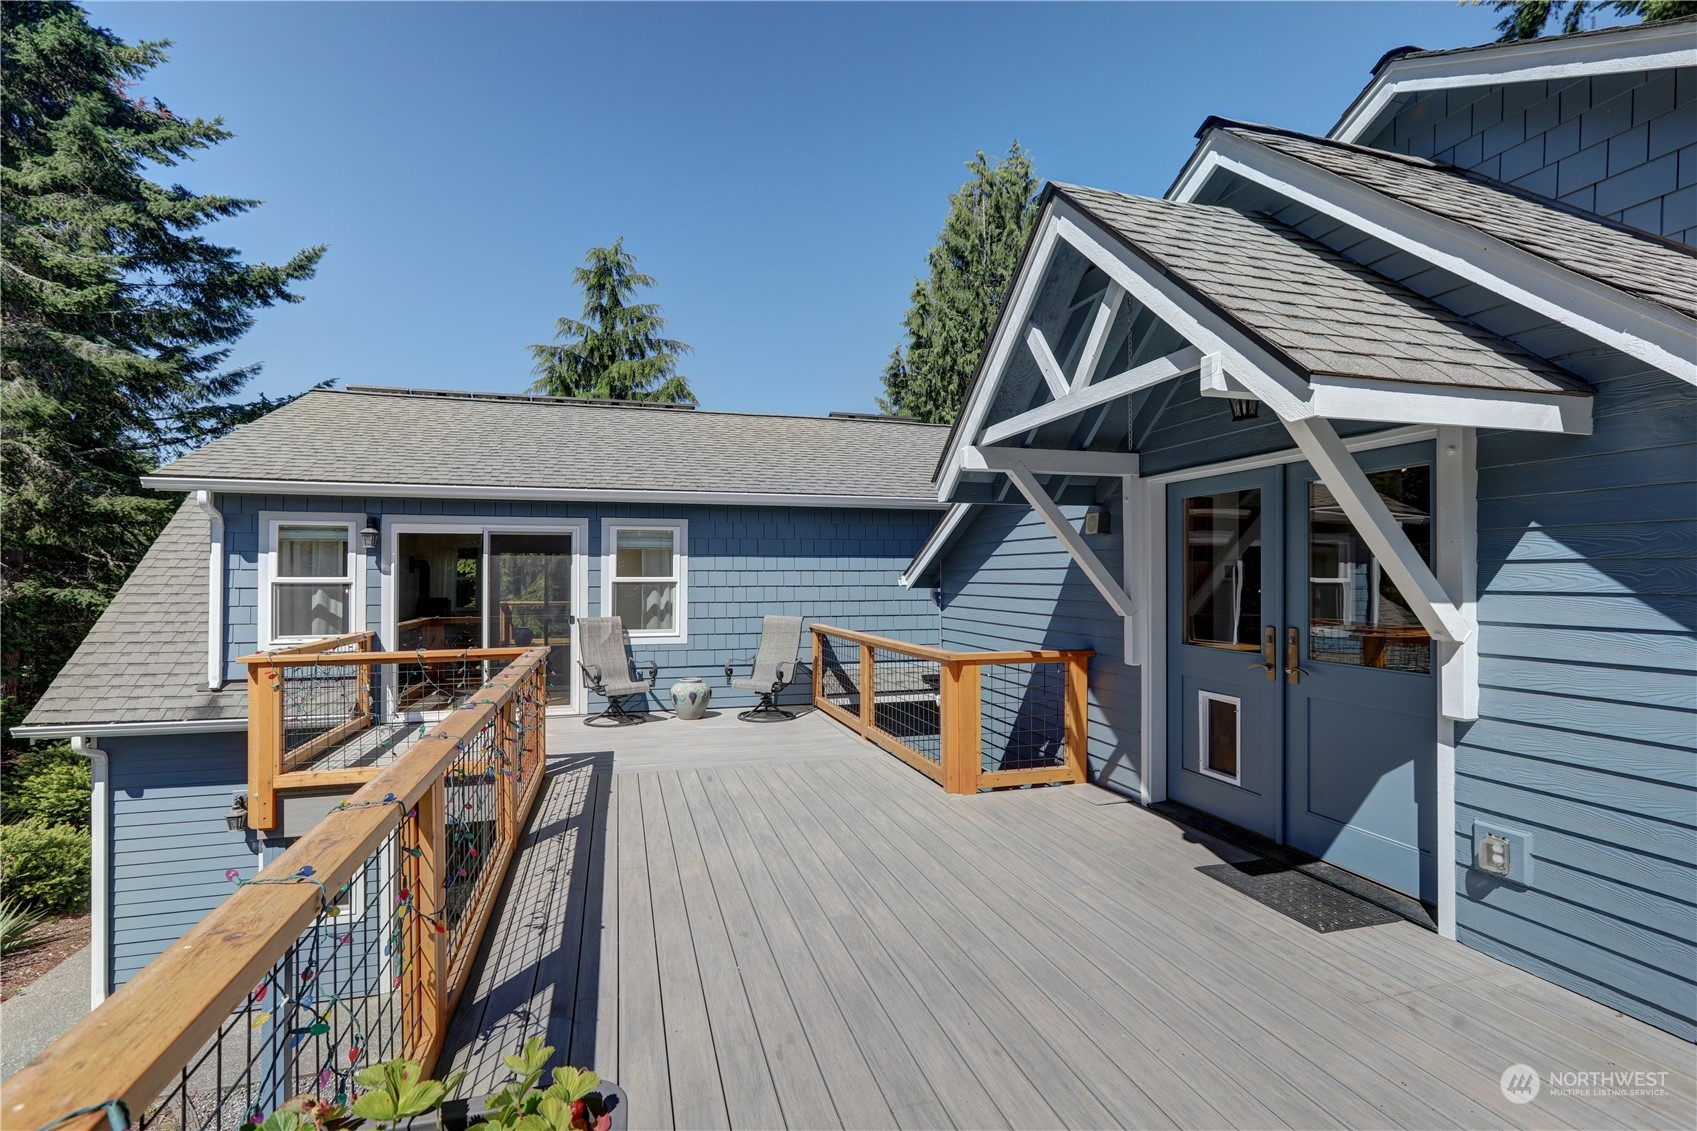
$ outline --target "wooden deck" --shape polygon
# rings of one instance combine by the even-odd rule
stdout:
[[[628,1089],[632,1127],[1537,1127],[1690,1126],[1697,1102],[1691,1045],[1405,922],[1319,935],[1195,870],[1248,855],[1088,785],[956,797],[817,714],[779,725],[738,724],[729,714],[694,725],[669,719],[611,732],[557,720],[549,729],[555,765],[478,971],[451,1027],[442,1065],[471,1070],[462,1094],[486,1093],[507,1075],[499,1060],[534,1033]],[[1666,1071],[1664,1096],[1541,1095],[1523,1107],[1506,1102],[1498,1079],[1516,1061],[1539,1071]]]

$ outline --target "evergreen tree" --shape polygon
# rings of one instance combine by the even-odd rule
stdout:
[[[886,397],[878,400],[882,410],[933,422],[952,422],[958,413],[1015,272],[1035,215],[1038,187],[1028,152],[1015,140],[1002,160],[991,162],[981,150],[967,166],[972,176],[952,195],[943,230],[928,256],[929,278],[916,281],[903,322],[907,340],[893,351],[883,375]]]
[[[224,404],[257,373],[257,366],[225,368],[231,344],[251,326],[256,309],[298,300],[288,286],[313,274],[324,248],[303,250],[281,266],[251,265],[196,232],[207,224],[251,209],[258,202],[155,183],[144,174],[148,167],[171,167],[231,136],[221,121],[176,115],[161,100],[136,93],[139,82],[165,58],[166,41],[125,44],[70,3],[10,0],[0,6],[0,48],[7,64],[0,85],[0,447],[0,481],[4,487],[0,588],[5,688],[11,713],[37,698],[167,519],[176,501],[144,491],[137,480],[164,459],[278,402]]]
[[[697,404],[687,379],[676,372],[680,356],[694,352],[686,343],[661,337],[666,325],[658,304],[631,302],[638,289],[654,287],[653,277],[635,271],[635,259],[624,249],[621,235],[611,247],[589,249],[584,266],[572,269],[572,281],[585,294],[581,319],[557,318],[555,340],[566,344],[535,344],[528,347],[534,361],[532,391],[557,396],[616,399]]]
[[[1536,38],[1545,34],[1546,27],[1553,18],[1561,17],[1561,34],[1571,34],[1583,30],[1585,18],[1600,11],[1622,16],[1637,16],[1644,22],[1654,22],[1697,15],[1697,3],[1692,0],[1490,0],[1493,10],[1505,13],[1497,26],[1500,43]]]

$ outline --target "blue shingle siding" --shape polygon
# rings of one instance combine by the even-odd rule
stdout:
[[[896,580],[937,523],[936,512],[810,508],[504,502],[493,500],[422,500],[220,495],[229,554],[227,656],[249,654],[257,647],[258,560],[261,547],[260,511],[298,510],[357,515],[455,514],[475,518],[543,517],[578,520],[587,524],[589,608],[577,615],[601,614],[602,519],[686,520],[689,528],[686,644],[632,643],[633,656],[660,664],[656,689],[663,693],[679,676],[705,677],[714,689],[715,702],[729,707],[752,705],[751,695],[724,687],[723,667],[728,658],[751,658],[757,650],[761,619],[766,614],[795,615],[920,643],[937,643],[938,614],[930,591],[901,589]],[[374,554],[368,554],[365,586],[367,627],[381,630],[381,574]],[[783,697],[798,703],[811,695],[800,679]],[[241,665],[230,664],[230,679],[245,679]],[[804,638],[801,657],[805,663],[811,643]]]
[[[1089,668],[1089,756],[1091,781],[1131,796],[1139,793],[1140,707],[1139,670],[1123,663],[1123,624],[1037,516],[1026,506],[983,506],[956,538],[939,565],[943,647],[961,650],[994,650],[1028,648],[1095,649]],[[1088,538],[1089,545],[1116,576],[1120,576],[1122,539],[1117,526],[1111,535]],[[986,738],[986,764],[993,768],[998,757],[995,727]],[[1062,508],[1075,524],[1083,518],[1084,507]]]
[[[1599,383],[1592,437],[1481,434],[1479,447],[1480,720],[1457,726],[1458,935],[1463,942],[1677,1034],[1697,1040],[1697,677],[1697,441],[1697,391],[1667,376],[1638,375]],[[1533,881],[1528,889],[1494,881],[1471,868],[1474,820],[1532,833]]]
[[[111,842],[109,893],[112,907],[109,974],[112,988],[121,985],[184,933],[233,890],[224,873],[232,867],[249,877],[257,870],[256,844],[247,833],[228,831],[224,819],[233,795],[246,791],[246,738],[240,732],[193,735],[103,738],[100,745],[109,755]]]
[[[1437,92],[1415,98],[1365,144],[1454,164],[1689,244],[1697,244],[1697,206],[1678,190],[1697,182],[1697,69],[1685,68]]]

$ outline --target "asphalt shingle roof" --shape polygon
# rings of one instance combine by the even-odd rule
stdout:
[[[944,445],[946,428],[892,420],[739,414],[619,406],[551,398],[502,398],[375,390],[315,391],[160,469],[158,479],[350,482],[371,485],[440,485],[511,488],[733,492],[932,500],[930,472]]]
[[[1697,318],[1697,250],[1620,225],[1479,174],[1424,159],[1269,128],[1223,121],[1214,123],[1225,131],[1300,160],[1433,215],[1469,227],[1600,283]]]
[[[1196,295],[1307,373],[1446,386],[1583,394],[1591,392],[1589,384],[1267,216],[1248,216],[1227,208],[1137,197],[1071,185],[1055,185],[1053,189],[1086,211]]]
[[[75,725],[244,719],[247,713],[245,684],[228,685],[218,693],[207,689],[207,643],[208,519],[191,500],[179,509],[26,719],[25,725]]]

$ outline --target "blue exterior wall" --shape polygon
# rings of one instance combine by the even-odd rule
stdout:
[[[1023,504],[981,507],[960,532],[939,563],[943,647],[964,650],[993,650],[1027,648],[1095,649],[1089,668],[1089,763],[1092,782],[1134,796],[1140,790],[1140,670],[1123,663],[1123,623],[1031,509]],[[1122,541],[1117,524],[1110,535],[1089,538],[1093,551],[1119,577]],[[1076,524],[1085,513],[1084,507],[1062,508]]]
[[[656,688],[662,692],[681,675],[707,678],[717,704],[729,707],[753,705],[753,696],[724,687],[723,666],[729,658],[752,658],[757,648],[762,615],[794,615],[920,643],[936,644],[939,616],[930,590],[902,590],[896,580],[939,520],[936,511],[912,510],[501,502],[492,500],[435,500],[233,495],[217,499],[225,520],[228,561],[226,655],[232,659],[257,649],[260,511],[294,511],[386,516],[449,515],[480,519],[544,517],[581,520],[587,523],[589,608],[577,615],[601,615],[601,519],[688,520],[687,644],[632,643],[632,654],[640,661],[654,660],[660,667]],[[366,555],[366,625],[381,632],[381,573],[375,552]],[[800,703],[811,695],[800,678],[783,698]],[[230,663],[229,679],[246,679],[243,666]],[[805,663],[810,646],[804,637],[801,657]]]
[[[1663,374],[1599,378],[1594,435],[1586,437],[1481,434],[1479,448],[1480,719],[1457,727],[1457,917],[1460,941],[1689,1039],[1697,1036],[1697,563],[1697,390]],[[1474,821],[1531,834],[1532,881],[1524,887],[1495,880],[1472,868]]]
[[[1363,143],[1461,166],[1620,222],[1690,244],[1697,244],[1697,69],[1684,68],[1430,92],[1416,97]]]
[[[259,869],[258,841],[252,833],[228,831],[224,819],[233,795],[246,792],[246,734],[239,732],[191,735],[102,738],[99,746],[109,754],[108,815],[111,833],[107,897],[111,905],[109,988],[120,986],[191,927],[234,889],[224,873],[232,867],[248,878]]]

